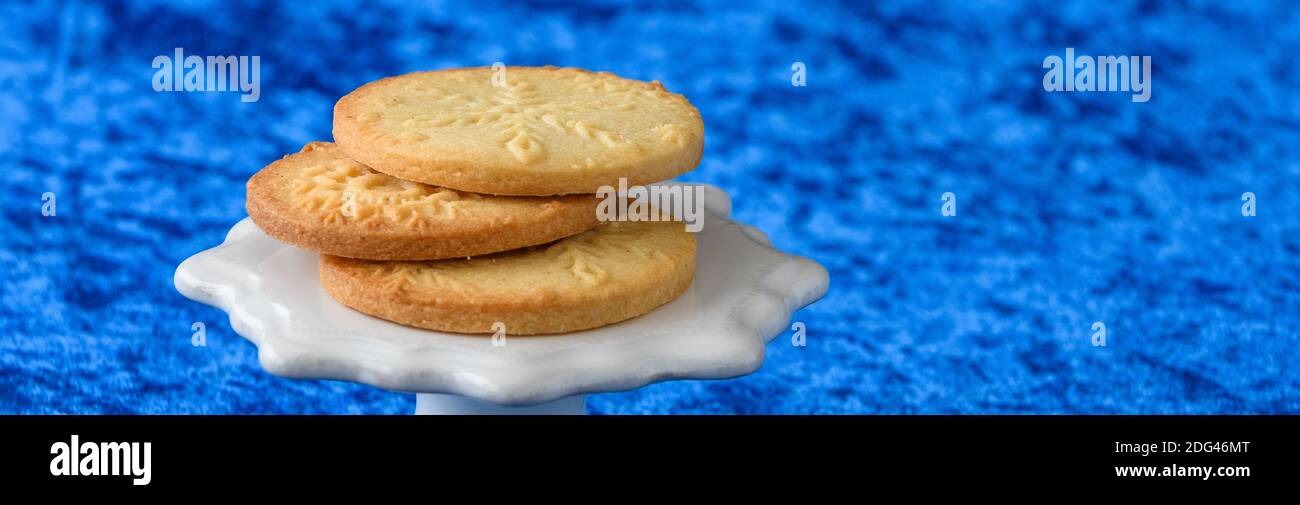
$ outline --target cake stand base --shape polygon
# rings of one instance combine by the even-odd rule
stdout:
[[[766,344],[791,327],[792,313],[824,296],[829,286],[829,272],[816,262],[776,250],[760,230],[730,219],[731,199],[719,187],[703,186],[704,192],[703,228],[696,235],[696,264],[693,283],[683,295],[647,314],[612,325],[543,338],[511,337],[508,346],[497,346],[491,339],[427,330],[384,321],[345,307],[325,292],[319,280],[318,254],[273,240],[247,218],[232,227],[222,244],[194,255],[178,266],[174,279],[177,290],[188,298],[225,310],[233,330],[258,346],[258,362],[271,374],[293,378],[359,382],[389,391],[438,393],[417,395],[415,414],[585,414],[585,394],[629,390],[665,380],[729,379],[754,372],[763,364]]]
[[[522,406],[502,406],[467,397],[449,394],[416,393],[416,406],[414,414],[419,415],[585,415],[585,395],[576,395],[541,404]]]

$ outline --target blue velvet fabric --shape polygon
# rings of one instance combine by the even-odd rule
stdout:
[[[497,3],[141,1],[128,3],[5,1],[0,7],[0,165],[4,232],[0,237],[0,413],[408,413],[414,398],[352,383],[279,379],[259,368],[255,347],[233,333],[223,312],[185,299],[171,287],[174,269],[184,258],[220,242],[227,229],[244,216],[244,182],[257,169],[312,140],[330,140],[333,101],[368,80],[415,70],[493,64],[578,66],[666,84],[698,105],[707,126],[703,164],[683,179],[714,183],[733,194],[736,217],[764,229],[778,247],[817,259],[831,271],[832,287],[824,300],[794,315],[807,326],[807,347],[791,347],[788,332],[769,345],[762,370],[738,380],[673,382],[589,398],[592,413],[1264,413],[1300,411],[1300,237],[1300,94],[1300,11],[1286,2],[791,2]],[[1152,100],[1134,104],[1125,93],[1045,93],[1042,60],[1068,47],[1082,54],[1151,55]],[[180,47],[195,55],[260,55],[261,101],[242,104],[235,93],[154,93],[152,59]],[[191,323],[206,322],[208,347],[191,347]],[[957,196],[957,216],[942,217],[940,194]],[[1257,194],[1257,216],[1242,216],[1242,193]],[[1107,325],[1107,347],[1092,346],[1093,322]],[[791,86],[792,64],[804,62],[807,86]],[[57,216],[40,215],[45,191],[57,197]]]

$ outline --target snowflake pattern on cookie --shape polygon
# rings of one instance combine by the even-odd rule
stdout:
[[[660,83],[631,80],[609,74],[548,67],[505,67],[499,71],[483,68],[413,73],[377,81],[362,87],[341,99],[335,109],[335,140],[353,158],[374,169],[404,179],[467,191],[503,195],[543,195],[596,192],[598,186],[614,184],[623,176],[634,184],[645,184],[670,178],[696,166],[702,153],[704,129],[699,113],[684,97],[668,92]]]
[[[468,199],[478,199],[479,195],[430,186],[394,178],[371,170],[351,160],[333,160],[309,166],[294,174],[292,194],[298,207],[306,211],[316,212],[325,223],[353,221],[385,220],[389,222],[414,226],[422,222],[421,218],[444,214],[449,217],[456,217],[461,207],[459,202]]]
[[[495,132],[496,143],[511,153],[520,163],[531,164],[541,160],[546,154],[545,142],[539,134],[540,130],[547,129],[607,148],[616,148],[623,144],[638,152],[643,148],[629,143],[626,137],[587,118],[593,113],[605,110],[636,112],[639,103],[663,99],[668,94],[656,80],[656,90],[639,89],[626,81],[601,80],[591,75],[580,74],[574,76],[575,89],[582,92],[578,98],[560,101],[549,101],[538,92],[537,86],[519,77],[508,77],[506,82],[500,85],[488,83],[486,96],[451,92],[419,83],[411,84],[410,91],[427,97],[440,106],[442,112],[435,114],[420,114],[402,121],[400,125],[413,129],[398,135],[403,141],[417,142],[430,137],[420,131],[445,127],[487,126]],[[683,146],[691,134],[683,125],[674,123],[655,127],[656,131],[662,130],[661,140]],[[463,74],[456,81],[465,82],[470,78]],[[379,119],[377,114],[366,119]]]
[[[550,278],[550,283],[566,278],[570,283],[592,287],[604,285],[614,279],[617,271],[627,264],[643,265],[656,262],[665,265],[681,264],[694,251],[666,245],[645,238],[649,236],[673,240],[681,239],[673,226],[662,223],[633,223],[611,222],[605,223],[590,231],[561,240],[552,244],[532,247],[481,258],[424,262],[395,262],[378,265],[371,274],[376,281],[389,286],[442,287],[461,289],[479,286],[474,279],[490,281],[498,277],[491,274],[477,275],[484,272],[500,272],[500,278],[513,278],[515,272],[537,275],[562,274]]]

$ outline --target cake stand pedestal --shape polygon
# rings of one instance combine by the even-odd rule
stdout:
[[[750,373],[762,366],[765,344],[789,328],[792,313],[822,297],[830,285],[827,270],[811,260],[777,251],[758,229],[730,220],[731,201],[724,191],[705,184],[704,225],[697,237],[697,266],[693,284],[681,297],[643,316],[609,326],[564,335],[511,336],[494,343],[491,337],[443,333],[403,326],[365,315],[339,304],[324,292],[318,281],[317,254],[285,245],[267,236],[248,218],[234,225],[222,244],[186,259],[175,272],[176,289],[186,297],[227,311],[233,330],[258,346],[259,363],[271,373],[289,378],[343,380],[417,394],[416,414],[584,414],[586,394],[630,390],[655,382],[676,379],[729,379]]]
[[[539,404],[520,406],[501,406],[469,397],[448,394],[416,393],[415,415],[443,415],[448,414],[485,415],[584,415],[586,403],[585,395],[575,395]]]

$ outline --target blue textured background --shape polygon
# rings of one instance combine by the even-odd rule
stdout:
[[[732,192],[738,217],[765,230],[778,246],[822,261],[833,274],[829,296],[795,316],[808,327],[808,347],[800,349],[778,336],[760,372],[735,381],[665,383],[632,392],[591,396],[591,412],[972,413],[1140,413],[1299,412],[1300,224],[1300,69],[1300,10],[1284,2],[854,2],[843,5],[745,2],[565,5],[478,2],[424,6],[366,3],[133,2],[122,6],[72,2],[4,2],[0,10],[0,157],[4,233],[0,235],[4,280],[0,311],[0,413],[410,413],[413,397],[355,384],[278,379],[259,369],[254,346],[232,333],[223,312],[184,299],[171,287],[174,268],[183,258],[220,242],[229,226],[244,216],[244,181],[265,164],[314,140],[329,140],[333,101],[368,80],[409,71],[493,63],[577,66],[663,82],[702,110],[708,134],[704,162],[689,178],[717,184]],[[1069,46],[1084,54],[1150,54],[1154,68],[1152,101],[1132,104],[1127,94],[1047,94],[1041,89],[1042,59]],[[262,101],[242,104],[234,93],[153,93],[151,59],[178,46],[196,55],[261,55]],[[949,190],[959,195],[959,216],[941,218],[939,195]],[[1109,347],[1093,348],[1089,342],[1093,320],[1108,324]],[[208,348],[190,347],[190,324],[208,323]],[[57,193],[58,217],[40,217],[41,193]],[[1241,217],[1240,194],[1258,194],[1259,216]],[[807,64],[807,87],[790,86],[791,64]]]

